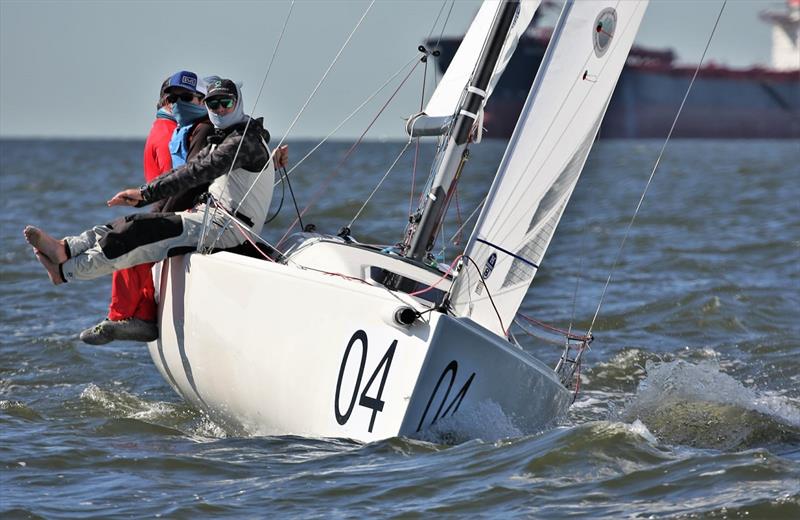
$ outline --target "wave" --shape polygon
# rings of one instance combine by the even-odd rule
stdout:
[[[640,383],[634,396],[624,406],[620,416],[627,421],[641,420],[661,441],[699,448],[709,448],[730,451],[777,444],[790,444],[800,442],[800,408],[796,400],[774,393],[761,392],[747,387],[729,375],[722,372],[716,360],[705,360],[695,364],[682,360],[669,361],[648,361],[645,366],[647,376]]]
[[[166,432],[177,432],[199,441],[226,438],[230,433],[222,426],[216,423],[204,413],[184,403],[152,402],[121,390],[108,391],[90,383],[82,392],[80,396],[81,403],[87,406],[86,411],[91,414],[107,417],[113,420],[120,420],[128,425],[121,428],[111,425],[106,427],[109,432],[116,433],[135,430],[134,424],[140,423],[146,427],[153,426]]]

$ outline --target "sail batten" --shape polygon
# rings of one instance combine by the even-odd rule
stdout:
[[[464,264],[451,292],[450,303],[456,315],[468,317],[500,335],[506,335],[504,327],[511,323],[535,275],[578,180],[599,128],[647,5],[648,1],[568,0],[565,4],[542,62],[483,209],[464,253],[473,261]]]

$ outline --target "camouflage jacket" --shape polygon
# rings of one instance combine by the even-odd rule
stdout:
[[[268,151],[261,141],[269,142],[270,134],[263,126],[263,119],[251,119],[245,135],[244,131],[246,122],[224,129],[215,129],[208,138],[208,145],[187,163],[158,177],[140,188],[143,201],[137,206],[143,206],[187,191],[194,187],[206,184],[236,168],[243,168],[249,171],[257,172],[262,170],[269,159]],[[237,160],[232,166],[234,156]]]

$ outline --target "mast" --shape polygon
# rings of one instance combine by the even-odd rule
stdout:
[[[445,210],[447,195],[457,181],[457,176],[465,158],[469,136],[483,104],[485,93],[512,23],[519,6],[519,0],[505,0],[499,9],[491,28],[465,95],[460,106],[440,164],[429,191],[426,195],[423,209],[411,239],[407,256],[420,262],[432,248]]]

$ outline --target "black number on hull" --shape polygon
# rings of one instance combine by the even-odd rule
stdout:
[[[335,394],[334,412],[338,424],[342,425],[346,424],[352,413],[361,384],[368,352],[368,342],[366,333],[362,330],[358,330],[352,336],[345,350],[340,367]],[[360,395],[359,405],[372,410],[368,431],[372,433],[377,413],[383,410],[385,403],[381,398],[398,341],[394,340],[370,377]],[[362,348],[358,374],[355,383],[350,402],[346,412],[342,414],[339,406],[342,382],[344,374],[352,348],[356,341],[360,342]],[[382,373],[376,396],[372,397],[367,395],[378,374]]]
[[[359,330],[354,333],[349,342],[345,351],[340,367],[335,396],[335,405],[334,409],[337,422],[343,426],[349,419],[355,405],[356,398],[363,374],[367,355],[367,335],[363,330]],[[349,405],[345,414],[340,413],[339,405],[342,381],[351,350],[356,341],[361,341],[361,357],[358,374]]]
[[[430,424],[433,425],[440,417],[444,417],[457,411],[467,392],[476,374],[473,372],[447,407],[444,408],[456,378],[458,367],[457,361],[453,359],[446,367],[436,384],[418,424],[417,433],[421,430],[430,408],[434,400],[445,377],[450,373],[450,379],[446,391]]]
[[[384,404],[381,398],[393,357],[397,343],[395,339],[379,363],[374,372],[368,381],[362,393],[359,401],[359,405],[369,408],[373,410],[369,425],[368,431],[372,432],[376,416],[378,412],[383,410]],[[366,395],[379,372],[385,366],[375,399]]]

